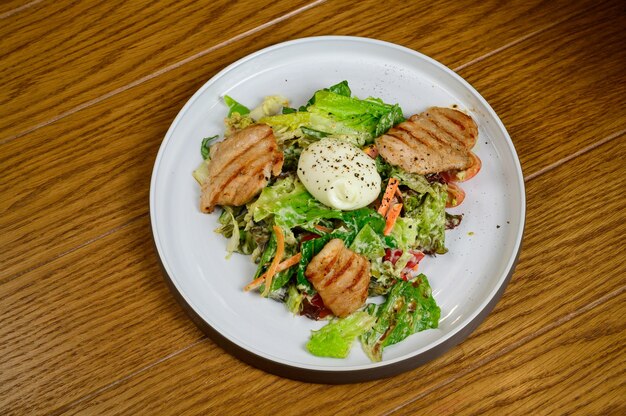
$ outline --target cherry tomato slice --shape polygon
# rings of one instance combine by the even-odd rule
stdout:
[[[373,159],[377,159],[376,158],[379,154],[379,152],[375,144],[371,144],[363,148],[363,151],[369,156]]]
[[[383,257],[383,261],[389,261],[394,265],[398,260],[401,256],[403,252],[403,250],[399,249],[394,249],[386,248],[385,251],[385,256]]]
[[[476,176],[481,169],[482,163],[479,157],[474,153],[470,151],[471,165],[466,169],[461,171],[455,170],[448,171],[440,173],[440,175],[447,183],[454,182],[463,182],[468,180]]]
[[[465,193],[459,186],[452,182],[447,184],[447,193],[446,208],[456,207],[462,203],[465,198]]]

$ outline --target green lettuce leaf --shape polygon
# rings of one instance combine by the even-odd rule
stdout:
[[[231,97],[227,95],[223,97],[225,104],[229,107],[229,111],[228,116],[229,117],[234,113],[238,113],[242,116],[247,114],[250,113],[250,109],[235,100]]]
[[[371,260],[377,259],[383,257],[385,254],[385,245],[380,235],[374,231],[374,229],[367,223],[358,233],[350,246],[351,250],[366,257]]]
[[[361,344],[367,355],[374,361],[381,361],[383,349],[387,346],[398,343],[414,333],[439,326],[440,310],[434,299],[427,278],[422,274],[412,281],[400,281],[392,287],[384,303],[380,305],[369,304],[366,309],[368,313],[376,318],[376,322],[372,329],[361,336]]]
[[[289,109],[282,114],[270,117],[264,117],[259,121],[273,127],[278,137],[284,137],[285,133],[298,135],[314,131],[317,138],[329,136],[340,139],[349,141],[359,146],[364,145],[383,133],[396,124],[404,120],[401,108],[397,105],[386,104],[381,99],[369,98],[362,100],[351,96],[351,91],[346,80],[328,88],[318,90],[308,102],[296,111]]]
[[[349,97],[351,96],[351,90],[347,80],[346,80],[326,88],[316,91],[316,93],[320,91],[329,91],[341,95]],[[306,111],[307,107],[315,103],[315,93],[308,101],[305,105],[299,108],[300,111]]]
[[[347,317],[333,320],[328,324],[317,331],[313,331],[310,339],[306,346],[309,352],[317,356],[337,358],[347,358],[354,340],[359,336],[371,329],[376,321],[374,317],[363,311],[357,311]]]
[[[296,226],[325,218],[341,218],[344,214],[339,210],[332,209],[322,204],[318,201],[309,193],[301,182],[295,176],[289,176],[285,178],[277,180],[274,185],[264,188],[261,193],[258,199],[248,207],[251,212],[256,223],[272,215],[276,224],[288,229],[290,229]]]
[[[373,139],[385,132],[394,125],[404,120],[401,109],[398,105],[385,104],[381,100],[375,99],[367,99],[363,100],[356,98],[342,95],[329,91],[322,90],[315,93],[315,102],[307,108],[307,111],[315,114],[321,115],[336,122],[337,124],[364,134]],[[331,133],[336,133],[337,131],[321,130]]]
[[[439,183],[430,184],[422,175],[413,174],[394,168],[391,175],[400,180],[400,184],[408,187],[409,191],[403,191],[404,214],[396,223],[391,234],[396,240],[401,249],[419,249],[428,253],[443,254],[447,252],[445,245],[446,215],[445,208],[447,195],[446,186]]]
[[[219,137],[218,135],[214,135],[214,136],[203,138],[201,145],[201,154],[203,159],[205,160],[210,158],[210,147],[213,142]]]
[[[405,251],[416,248],[419,244],[418,235],[418,230],[420,221],[417,219],[409,217],[398,217],[391,233],[397,243],[397,246]]]

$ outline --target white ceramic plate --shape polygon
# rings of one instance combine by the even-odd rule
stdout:
[[[223,348],[255,366],[284,376],[311,381],[332,383],[358,381],[388,376],[413,368],[439,355],[468,336],[491,310],[503,292],[513,271],[520,250],[525,218],[525,194],[521,168],[513,145],[502,123],[487,102],[465,81],[445,66],[410,49],[377,40],[351,37],[316,37],[282,43],[249,55],[226,68],[210,80],[187,102],[170,127],[158,153],[151,182],[150,207],[154,240],[168,281],[174,293],[193,319]],[[407,116],[422,111],[431,106],[458,106],[471,114],[479,126],[479,139],[474,150],[484,163],[478,176],[462,185],[467,195],[465,202],[451,212],[465,214],[461,226],[447,233],[448,254],[423,260],[420,270],[428,276],[441,312],[440,328],[415,334],[398,344],[385,349],[382,362],[370,363],[357,341],[347,359],[320,358],[310,355],[305,348],[310,332],[325,324],[289,314],[284,305],[241,290],[254,274],[255,266],[247,256],[237,255],[225,260],[226,239],[215,233],[218,214],[206,215],[199,211],[199,187],[190,174],[201,161],[199,148],[202,137],[224,133],[223,119],[228,111],[220,97],[227,94],[252,107],[268,95],[281,94],[291,99],[294,105],[301,105],[317,90],[347,79],[354,94],[359,97],[375,96],[391,103],[399,103]]]

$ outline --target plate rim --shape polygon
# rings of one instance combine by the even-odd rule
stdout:
[[[314,36],[285,41],[261,49],[245,56],[228,65],[209,79],[190,97],[172,122],[165,135],[156,157],[150,182],[150,223],[152,232],[153,246],[157,255],[164,279],[174,296],[195,324],[223,349],[246,363],[274,374],[297,380],[331,384],[349,383],[372,380],[392,376],[417,367],[441,355],[468,337],[493,309],[503,294],[513,274],[520,255],[526,220],[526,195],[521,164],[512,140],[498,115],[484,98],[463,78],[447,66],[417,51],[401,45],[368,37],[348,36]],[[324,42],[343,41],[361,42],[367,44],[374,44],[399,50],[429,63],[442,70],[462,84],[487,110],[491,120],[495,121],[498,129],[504,136],[514,159],[520,193],[520,224],[516,235],[514,248],[505,269],[504,277],[477,309],[460,324],[458,329],[452,331],[427,350],[389,361],[358,366],[366,368],[326,367],[317,370],[314,365],[296,366],[274,360],[255,353],[231,340],[210,325],[205,319],[200,316],[171,275],[159,241],[155,214],[156,208],[155,203],[156,181],[160,162],[173,133],[188,110],[208,88],[223,76],[235,68],[259,56],[281,48],[320,41]]]

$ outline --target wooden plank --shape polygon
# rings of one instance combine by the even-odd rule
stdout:
[[[164,361],[78,403],[70,413],[132,413],[140,409],[150,413],[167,411],[172,414],[228,411],[245,413],[251,409],[264,413],[296,413],[307,408],[307,413],[349,415],[366,413],[381,414],[409,403],[417,397],[439,397],[439,388],[496,359],[505,351],[521,346],[549,330],[559,334],[561,324],[610,298],[617,292],[625,290],[622,276],[626,275],[626,265],[621,259],[621,242],[626,229],[626,223],[621,206],[625,181],[622,177],[606,181],[614,170],[614,161],[626,158],[626,140],[616,140],[582,156],[528,183],[528,212],[525,245],[518,268],[503,298],[487,319],[470,338],[443,356],[417,369],[389,379],[352,385],[332,386],[309,384],[279,378],[248,367],[207,342],[195,346],[170,360]],[[603,224],[600,228],[591,228],[588,224]],[[229,391],[243,392],[234,397]]]
[[[164,283],[151,241],[149,221],[144,218],[132,226],[53,262],[42,268],[3,285],[0,296],[0,414],[42,414],[108,384],[122,375],[131,373],[173,352],[186,347],[203,336],[178,306]]]
[[[0,229],[4,230],[0,237],[7,248],[0,256],[2,275],[8,278],[45,262],[147,212],[148,180],[159,142],[182,104],[203,82],[220,69],[223,63],[239,58],[263,46],[294,37],[320,34],[337,24],[334,20],[343,15],[347,24],[357,25],[349,19],[347,9],[341,12],[321,6],[277,27],[269,29],[199,59],[195,65],[181,67],[63,120],[36,131],[27,136],[0,146],[0,194],[6,195],[0,202]],[[559,27],[567,34],[582,23],[599,25],[602,29],[615,23],[614,7],[605,13],[582,17]],[[447,26],[450,35],[467,36],[468,42],[476,36],[485,37],[498,23],[490,19],[479,20],[473,28],[478,34],[464,35],[462,30],[469,22],[462,19],[453,21],[458,25]],[[432,47],[435,56],[457,50],[456,58],[461,62],[472,55],[450,38],[447,43],[430,43],[425,41],[414,46]],[[587,40],[574,37],[561,46],[570,59],[585,59]],[[604,48],[595,48],[605,58],[601,66],[614,64],[622,48],[610,43]],[[394,40],[402,44],[406,32],[402,25],[389,28],[386,33],[398,27]],[[362,16],[369,16],[381,27],[388,17],[376,13],[368,15],[365,9]],[[527,111],[510,115],[522,123],[530,117]],[[603,92],[608,97],[616,97],[612,92],[616,87],[603,84]],[[534,40],[538,43],[552,43],[554,38],[540,35]],[[592,142],[600,138],[588,130],[584,140]],[[513,86],[521,81],[512,77],[501,81]],[[540,7],[534,7],[535,14],[549,16],[551,11],[537,12]],[[597,34],[593,39],[601,45],[604,38]],[[611,121],[598,114],[596,122]],[[584,82],[573,74],[572,82]],[[499,15],[515,12],[505,8]],[[45,233],[39,232],[44,223],[47,228]],[[545,136],[551,137],[552,132],[546,129]],[[484,93],[493,85],[486,83]],[[417,19],[425,27],[428,22]],[[546,94],[557,92],[547,89]],[[489,59],[500,61],[497,56]],[[592,111],[585,107],[580,111]]]
[[[626,413],[626,361],[624,357],[626,342],[624,335],[626,328],[626,292],[602,305],[533,340],[522,348],[513,351],[466,375],[455,380],[430,396],[401,408],[392,414],[481,415],[511,415],[592,414],[605,415]]]
[[[460,71],[461,75],[478,89],[498,113],[509,131],[520,157],[525,174],[532,174],[544,167],[618,131],[626,129],[626,84],[623,77],[626,72],[626,32],[626,14],[616,1],[612,7],[600,8],[549,30],[537,37],[529,39],[499,54]],[[607,53],[613,54],[608,60]]]
[[[0,77],[3,81],[3,87],[0,91],[0,105],[3,110],[0,127],[4,139],[61,113],[190,56],[218,45],[236,36],[260,26],[312,2],[308,0],[285,2],[262,0],[253,2],[226,0],[197,2],[193,0],[171,0],[155,2],[130,2],[122,0],[84,2],[48,1],[34,13],[19,13],[4,21],[0,33]]]
[[[243,1],[196,2],[191,0],[160,2],[149,4],[118,0],[93,2],[48,2],[37,14],[18,14],[0,29],[0,50],[8,51],[0,57],[0,74],[5,86],[0,92],[0,104],[6,113],[0,120],[1,140],[14,137],[110,92],[201,52],[308,3],[303,0],[296,2],[255,2],[253,7]],[[454,66],[473,60],[520,37],[544,28],[572,14],[589,8],[595,3],[588,0],[572,3],[565,0],[550,2],[516,0],[506,4],[496,0],[477,3],[435,1],[417,12],[413,3],[395,2],[381,14],[377,0],[357,2],[343,0],[329,2],[291,20],[289,34],[276,37],[275,31],[287,32],[278,26],[264,32],[262,39],[245,40],[241,43],[259,47],[291,38],[332,33],[373,37],[401,43],[431,55],[445,63]],[[389,22],[404,22],[409,15],[412,23],[389,25]]]
[[[45,0],[3,0],[0,4],[0,20],[8,19],[20,13],[28,11],[32,12],[38,9],[44,5],[40,4]]]

